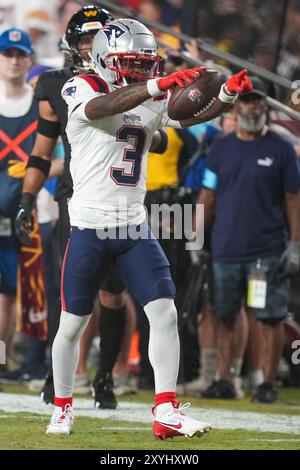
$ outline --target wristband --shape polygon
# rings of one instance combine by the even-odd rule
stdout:
[[[230,95],[225,84],[224,83],[221,87],[218,97],[218,99],[224,103],[228,103],[230,104],[234,103],[237,99],[238,98],[238,94]]]
[[[165,93],[165,91],[161,90],[158,85],[158,80],[160,79],[151,79],[147,81],[147,89],[150,96],[155,97],[159,96]]]

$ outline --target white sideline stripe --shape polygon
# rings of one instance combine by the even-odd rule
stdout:
[[[248,439],[248,441],[257,442],[300,442],[300,439],[287,438],[271,439],[261,438],[257,438],[255,439]]]
[[[252,430],[262,432],[273,432],[300,435],[300,416],[289,416],[282,414],[272,414],[253,412],[247,412],[218,409],[210,409],[204,408],[192,407],[188,411],[188,415],[198,420],[207,422],[212,424],[213,428],[226,429],[241,429]],[[89,399],[84,399],[74,398],[74,404],[76,415],[94,418],[110,419],[114,421],[119,421],[143,423],[152,424],[151,405],[135,402],[120,402],[116,410],[100,410],[93,408],[93,401]],[[20,412],[35,413],[46,415],[52,414],[53,406],[47,406],[41,402],[39,397],[30,395],[25,395],[4,393],[0,393],[0,410],[12,413]]]

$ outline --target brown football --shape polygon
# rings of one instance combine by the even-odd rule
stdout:
[[[218,96],[221,86],[226,80],[226,76],[222,73],[216,70],[209,70],[201,72],[200,76],[184,88],[177,86],[172,90],[168,105],[168,114],[171,119],[178,120],[190,119],[199,116],[213,106]]]

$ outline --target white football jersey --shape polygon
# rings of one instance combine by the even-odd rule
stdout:
[[[113,91],[117,88],[107,83],[97,75],[90,74],[76,76],[67,81],[62,90],[62,96],[68,105],[68,122],[66,130],[71,149],[71,158],[70,169],[73,181],[74,192],[69,204],[69,212],[71,225],[85,228],[107,228],[139,224],[145,220],[144,200],[146,189],[145,181],[146,177],[147,157],[153,135],[157,129],[166,126],[181,127],[177,121],[170,120],[167,115],[167,96],[152,98],[128,112],[107,117],[102,119],[90,121],[85,114],[85,106],[91,99]]]

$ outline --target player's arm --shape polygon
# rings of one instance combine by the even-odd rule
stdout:
[[[149,80],[144,83],[131,84],[125,87],[122,87],[108,94],[91,99],[85,106],[85,115],[91,121],[126,112],[138,106],[151,97],[161,96],[166,91],[177,85],[184,87],[188,84],[192,83],[194,79],[198,77],[199,73],[203,70],[202,66],[194,69],[185,69],[165,77]]]
[[[27,164],[25,176],[23,184],[23,191],[17,215],[15,221],[15,227],[16,233],[20,240],[25,244],[30,244],[31,240],[28,234],[33,228],[33,220],[32,211],[34,207],[36,195],[43,186],[48,177],[51,166],[51,158],[59,133],[59,125],[58,118],[54,112],[48,101],[40,101],[39,106],[39,110],[38,131],[32,153]]]
[[[193,220],[192,224],[194,235],[195,233],[194,244],[197,240],[199,233],[204,233],[204,228],[211,226],[213,221],[215,212],[216,196],[216,190],[212,189],[205,188],[203,187],[200,192],[197,199],[197,204],[204,204],[204,218],[200,217],[199,219],[199,215],[203,212],[195,210],[193,213]],[[202,248],[195,243],[193,248],[195,252],[192,258],[199,261],[199,259]]]
[[[50,171],[48,177],[48,179],[61,176],[63,174],[64,166],[64,159],[62,158],[53,158],[51,161],[51,166]]]
[[[285,195],[286,210],[289,232],[289,240],[286,247],[281,256],[277,268],[277,275],[283,278],[298,275],[300,271],[300,206],[299,191],[293,192],[286,192]]]
[[[48,101],[40,101],[39,106],[39,114],[38,129],[35,142],[32,151],[29,161],[26,168],[26,172],[23,185],[23,192],[28,192],[37,195],[37,194],[44,184],[49,174],[51,164],[51,160],[54,148],[56,144],[59,133],[59,127],[58,118]]]
[[[197,203],[198,204],[203,204],[204,206],[204,224],[209,226],[212,222],[214,215],[216,199],[216,191],[212,189],[204,188],[202,188],[198,196]],[[196,221],[196,227],[199,227],[200,221]]]
[[[152,152],[160,154],[164,153],[166,151],[168,144],[168,136],[166,131],[162,129],[159,129],[154,133],[149,151]]]
[[[204,112],[197,118],[188,119],[179,121],[182,127],[187,127],[204,122],[209,121],[217,117],[221,114],[229,110],[232,105],[236,100],[239,94],[246,93],[250,92],[253,87],[251,80],[247,74],[247,70],[243,70],[238,73],[232,76],[225,82],[221,88],[219,95],[214,105],[205,112]]]
[[[300,200],[299,191],[295,192],[286,192],[285,194],[286,210],[289,229],[290,240],[293,241],[299,242],[300,238]]]

